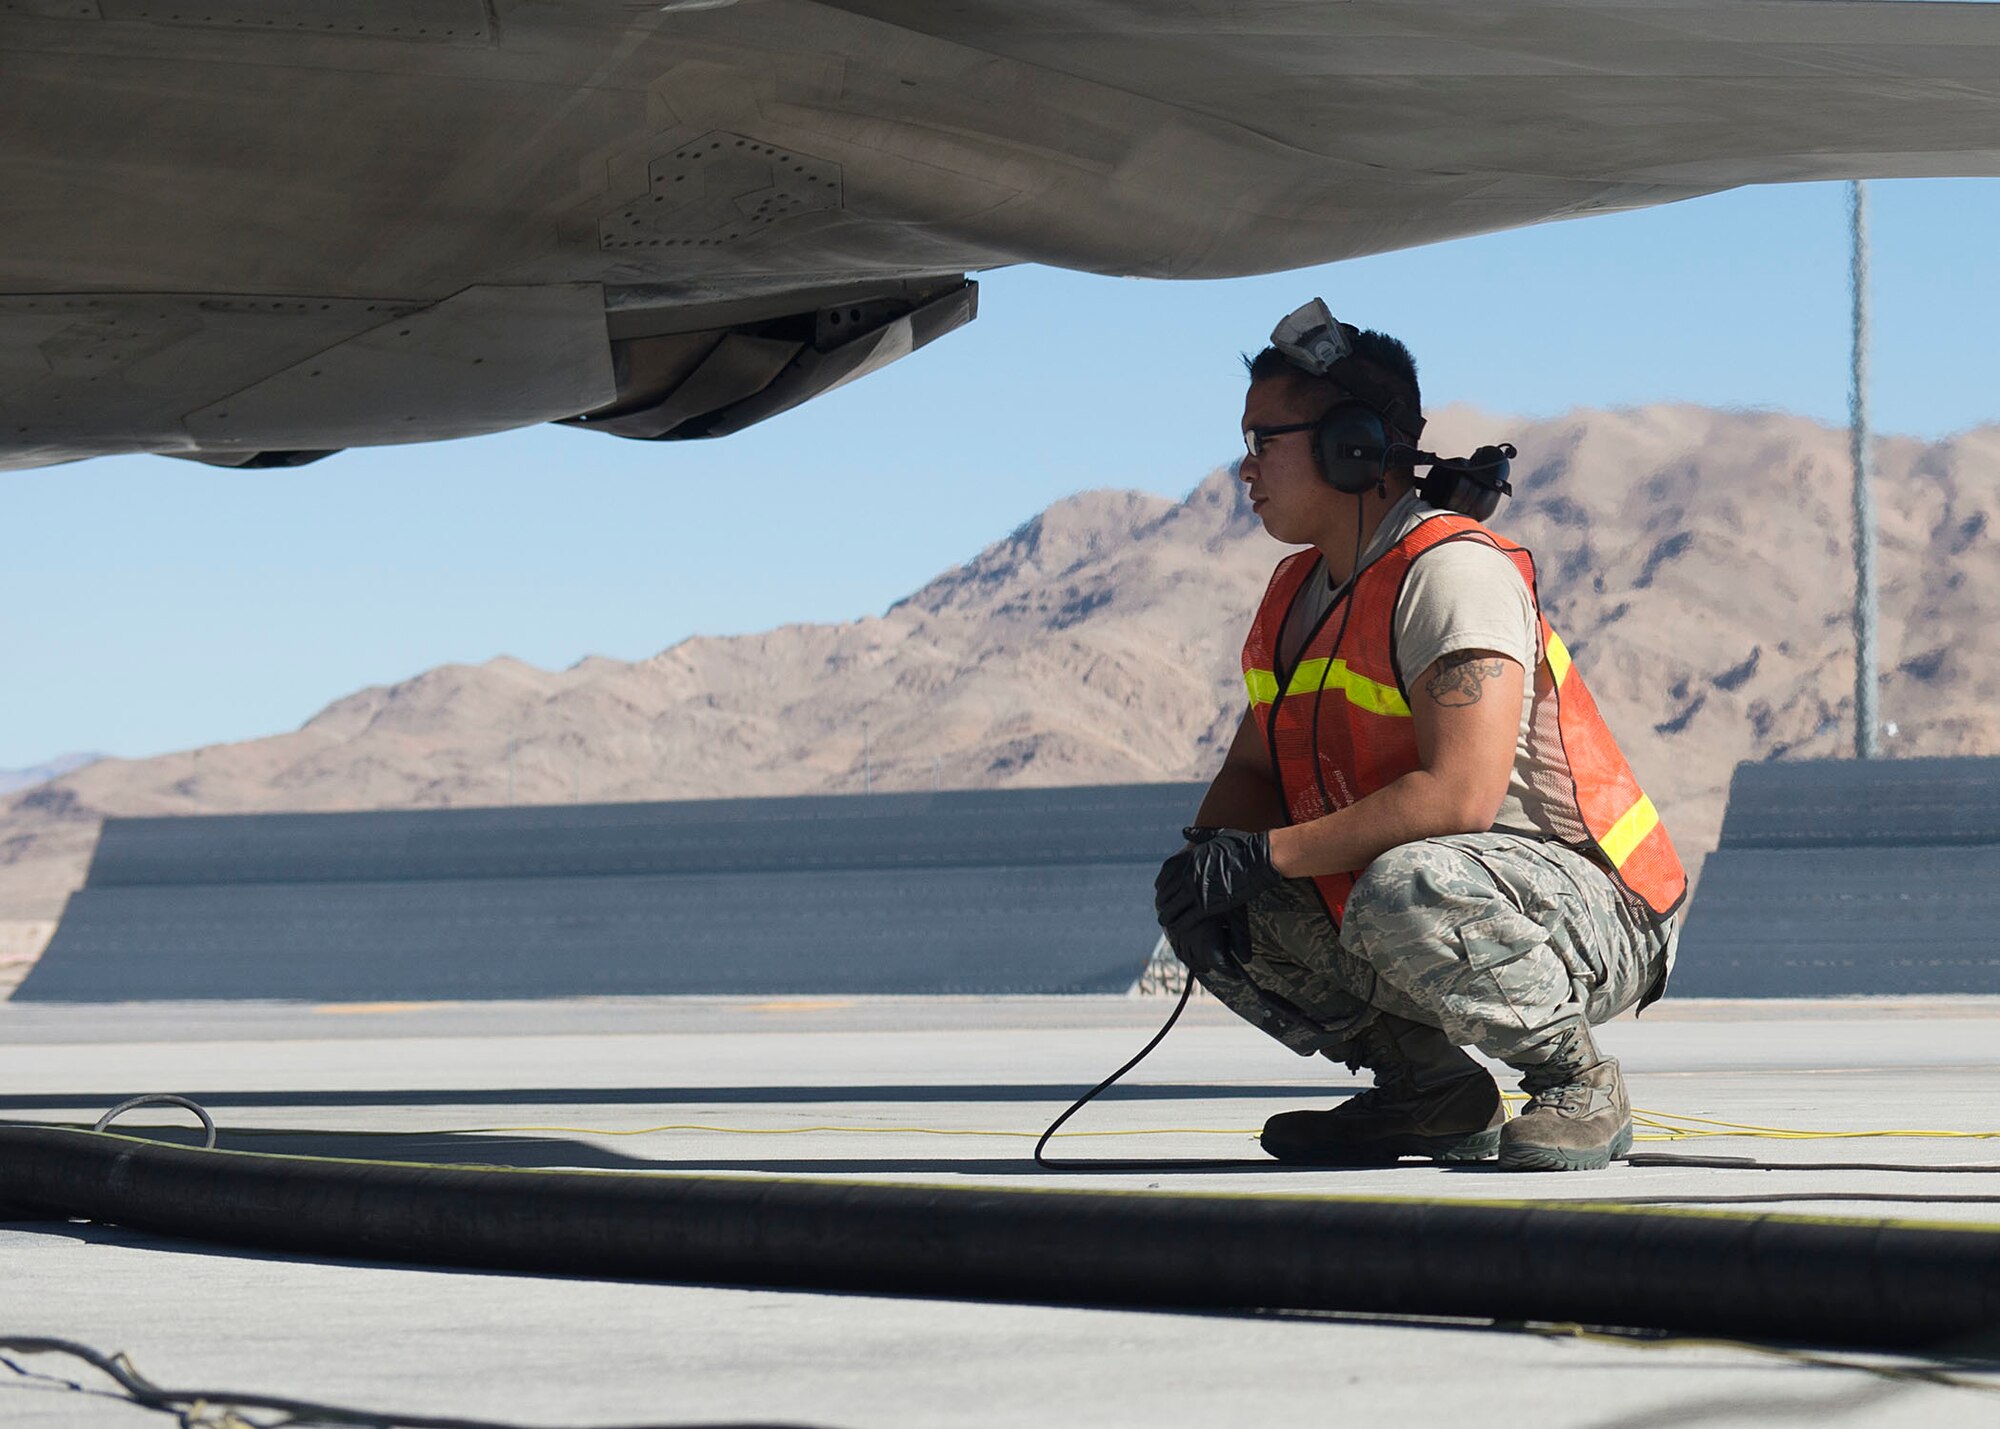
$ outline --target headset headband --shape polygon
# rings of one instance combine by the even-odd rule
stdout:
[[[1323,300],[1317,297],[1285,317],[1272,332],[1270,342],[1292,365],[1311,376],[1330,378],[1383,419],[1386,424],[1409,437],[1413,443],[1420,438],[1426,421],[1407,401],[1373,375],[1365,359],[1355,356],[1352,345],[1360,330],[1333,317]]]

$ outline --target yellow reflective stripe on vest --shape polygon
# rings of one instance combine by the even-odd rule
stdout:
[[[1559,688],[1566,679],[1572,665],[1572,659],[1565,645],[1552,628],[1548,626],[1545,643],[1545,658],[1549,666],[1554,684]]]
[[[1286,689],[1286,695],[1314,694],[1323,688],[1343,694],[1349,702],[1371,713],[1393,717],[1410,717],[1411,711],[1402,693],[1396,686],[1375,681],[1350,669],[1345,660],[1316,659],[1302,662],[1294,671]],[[1244,673],[1246,686],[1252,706],[1269,705],[1276,700],[1279,688],[1275,672],[1252,668]]]
[[[1621,868],[1634,850],[1660,823],[1660,816],[1648,796],[1641,794],[1638,800],[1621,816],[1597,843],[1615,867]]]
[[[1402,693],[1396,686],[1375,681],[1350,669],[1345,660],[1336,659],[1330,663],[1324,660],[1303,661],[1292,677],[1289,693],[1313,692],[1323,688],[1341,691],[1352,704],[1378,715],[1410,718],[1411,711]]]

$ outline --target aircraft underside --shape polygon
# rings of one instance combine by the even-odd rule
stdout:
[[[1278,270],[1539,221],[1652,204],[1758,181],[2000,173],[2000,6],[1876,0],[1596,0],[1592,3],[1038,0],[628,3],[616,0],[7,0],[0,21],[0,468],[147,451],[233,466],[292,465],[346,446],[440,439],[557,420],[646,440],[725,435],[863,375],[972,320],[974,271],[1023,261],[1150,277],[1215,277]]]

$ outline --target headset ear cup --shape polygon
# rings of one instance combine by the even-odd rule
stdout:
[[[1460,473],[1452,473],[1449,500],[1443,507],[1483,523],[1497,511],[1502,496],[1499,491],[1475,479]]]
[[[1435,508],[1465,515],[1483,523],[1494,515],[1507,489],[1505,485],[1506,463],[1501,461],[1497,485],[1492,477],[1484,480],[1468,471],[1466,462],[1462,459],[1452,462],[1437,462],[1419,483],[1419,493],[1425,503]]]
[[[1322,478],[1337,491],[1347,494],[1361,494],[1377,486],[1384,476],[1389,445],[1386,429],[1380,416],[1362,404],[1345,401],[1334,406],[1321,419],[1312,439]]]

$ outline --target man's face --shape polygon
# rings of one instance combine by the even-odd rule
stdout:
[[[1297,431],[1266,438],[1259,457],[1244,456],[1237,474],[1248,485],[1253,509],[1269,534],[1282,543],[1293,545],[1318,544],[1332,523],[1340,522],[1343,497],[1323,480],[1314,457],[1311,431]],[[1253,383],[1246,396],[1242,428],[1286,426],[1314,419],[1319,414],[1310,403],[1324,404],[1325,397],[1299,391],[1299,385],[1280,379]]]

